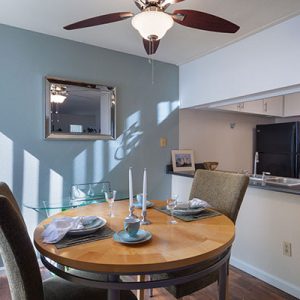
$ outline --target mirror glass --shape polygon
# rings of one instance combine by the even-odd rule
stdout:
[[[56,78],[46,77],[46,107],[45,130],[45,137],[49,139],[115,139],[116,135],[116,88],[104,85],[79,82]]]

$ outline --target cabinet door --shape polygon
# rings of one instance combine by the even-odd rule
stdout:
[[[300,93],[295,93],[293,94],[289,94],[284,96],[284,116],[287,117],[292,116],[296,116],[300,115]]]
[[[232,111],[239,111],[239,104],[231,104],[229,105],[228,105],[217,107],[218,109]]]
[[[244,107],[243,112],[247,113],[258,114],[264,114],[263,109],[263,100],[254,100],[256,101],[252,101],[244,102]]]
[[[274,116],[278,116],[282,117],[283,115],[283,107],[284,105],[283,100],[283,96],[277,96],[273,97],[267,98],[263,100],[263,106],[264,114],[267,115]]]

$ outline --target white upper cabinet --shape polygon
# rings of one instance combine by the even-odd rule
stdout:
[[[262,113],[263,109],[263,105],[262,100],[260,100],[256,101],[242,102],[240,103],[232,104],[218,107],[218,109],[232,111],[246,113],[252,113],[257,114]]]
[[[275,116],[283,116],[283,108],[284,104],[283,100],[283,96],[278,96],[274,97],[263,99],[252,101],[248,101],[240,103],[223,106],[217,108],[219,109],[233,111],[245,113],[262,115]]]
[[[263,110],[265,115],[276,116],[282,117],[283,115],[283,111],[284,105],[283,96],[277,96],[273,97],[267,98],[263,100]]]
[[[284,96],[284,115],[285,117],[294,116],[299,116],[300,114],[300,93],[295,93],[293,94],[289,94]]]
[[[240,107],[239,109],[240,104],[230,104],[228,105],[217,107],[217,109],[232,111],[240,111]]]
[[[218,109],[232,111],[244,113],[261,113],[262,111],[263,106],[262,105],[262,100],[257,100],[259,101],[244,102],[233,104],[217,107]]]
[[[263,106],[263,100],[255,100],[257,101],[252,101],[244,102],[243,105],[243,112],[247,113],[258,114],[262,114],[264,113]]]

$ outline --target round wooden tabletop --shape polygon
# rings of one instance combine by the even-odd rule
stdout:
[[[102,272],[131,273],[144,273],[156,271],[170,270],[195,264],[222,253],[226,249],[231,246],[234,239],[234,225],[230,219],[223,215],[190,222],[186,222],[179,220],[177,224],[173,225],[168,223],[170,216],[151,208],[147,210],[148,218],[153,224],[141,226],[145,230],[152,232],[152,239],[144,243],[131,245],[123,244],[116,242],[111,238],[87,243],[60,249],[51,244],[46,244],[42,242],[41,235],[45,224],[50,222],[52,218],[64,216],[80,216],[95,215],[103,217],[107,220],[107,225],[115,231],[123,230],[123,220],[128,214],[128,201],[117,201],[114,206],[115,217],[111,218],[108,215],[108,204],[104,203],[94,204],[64,211],[43,221],[36,229],[34,233],[34,242],[36,247],[41,254],[65,266],[81,270]],[[165,204],[161,201],[153,200],[156,206]],[[135,213],[140,214],[141,210],[136,209]]]

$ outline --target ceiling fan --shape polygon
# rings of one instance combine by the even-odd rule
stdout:
[[[124,20],[128,18],[132,18],[132,25],[140,34],[143,38],[143,45],[148,55],[152,55],[156,52],[160,42],[160,40],[173,25],[175,22],[181,25],[202,30],[226,33],[234,33],[238,31],[240,27],[237,25],[227,20],[207,13],[193,10],[175,10],[172,14],[165,11],[170,5],[184,1],[185,0],[134,0],[134,2],[141,12],[137,14],[134,14],[130,12],[120,12],[103,15],[87,19],[65,26],[64,29],[71,30],[95,26],[115,22]]]

